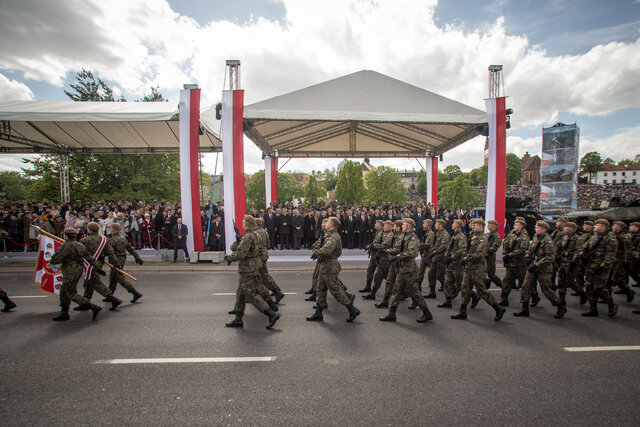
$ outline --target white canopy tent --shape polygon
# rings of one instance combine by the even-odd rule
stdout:
[[[267,156],[284,157],[421,157],[441,154],[477,136],[487,123],[487,116],[485,112],[373,71],[365,70],[269,99],[244,107],[244,132]]]
[[[178,104],[168,102],[88,102],[10,101],[0,103],[0,152],[13,153],[69,153],[73,152],[96,153],[179,153],[179,137]],[[218,125],[215,119],[215,106],[201,108],[199,145],[201,152],[215,152],[221,148],[217,131]]]

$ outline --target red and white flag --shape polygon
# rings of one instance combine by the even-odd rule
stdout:
[[[100,235],[101,241],[96,250],[92,256],[94,259],[98,259],[107,242],[107,237]],[[85,277],[84,275],[85,280],[89,280],[93,267],[88,261],[83,258],[83,264],[85,268]]]
[[[273,201],[277,201],[277,184],[278,162],[278,158],[266,156],[264,160],[265,160],[265,182],[266,204],[266,208],[270,207]]]
[[[39,235],[39,247],[35,269],[32,284],[40,287],[42,292],[54,296],[59,295],[62,283],[62,275],[59,266],[50,265],[50,261],[53,255],[62,244],[47,236]]]
[[[487,192],[485,221],[495,220],[500,224],[498,232],[504,239],[505,204],[506,186],[506,120],[505,97],[491,98],[485,100],[488,119],[489,131],[488,181]]]

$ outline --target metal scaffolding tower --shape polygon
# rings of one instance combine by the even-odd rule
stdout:
[[[241,88],[240,81],[240,60],[227,60],[226,65],[228,70],[229,78],[230,90],[237,90]]]
[[[63,153],[59,155],[59,166],[60,188],[60,199],[62,203],[66,202],[70,202],[69,172],[69,153]]]
[[[502,73],[503,67],[502,65],[489,65],[489,98],[505,97],[504,82]]]

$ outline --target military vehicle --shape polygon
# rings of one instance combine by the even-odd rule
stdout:
[[[640,221],[640,199],[636,199],[629,202],[622,198],[618,197],[614,197],[609,202],[605,202],[601,208],[590,210],[576,211],[563,215],[566,219],[580,224],[587,220],[606,219],[611,222],[616,221],[622,221],[628,224],[635,221]]]
[[[550,226],[551,230],[554,230],[557,222],[549,216],[544,216],[539,213],[528,206],[531,200],[511,197],[507,197],[505,204],[505,216],[506,222],[505,227],[507,231],[512,229],[515,222],[516,217],[523,217],[527,224],[526,229],[530,237],[535,236],[535,225],[538,220],[545,220]],[[486,207],[477,207],[476,210],[481,217],[485,219]]]

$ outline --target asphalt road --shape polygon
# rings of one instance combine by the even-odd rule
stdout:
[[[287,294],[281,305],[282,318],[273,330],[265,330],[266,317],[248,306],[244,330],[225,329],[234,300],[233,294],[238,276],[234,272],[138,273],[138,288],[144,295],[140,304],[123,304],[117,313],[104,310],[94,323],[88,313],[71,312],[71,322],[51,322],[58,309],[56,298],[39,296],[39,288],[29,285],[31,274],[4,274],[0,269],[0,284],[20,305],[11,313],[0,313],[0,327],[2,331],[0,387],[0,424],[5,425],[516,425],[640,425],[640,351],[566,352],[564,347],[640,345],[640,317],[630,312],[639,305],[622,303],[618,317],[581,318],[583,309],[572,296],[565,319],[553,319],[554,310],[545,299],[528,320],[512,317],[519,292],[512,293],[512,306],[501,322],[493,322],[493,310],[483,302],[471,312],[468,321],[450,320],[453,310],[436,308],[433,300],[428,302],[436,319],[424,325],[414,322],[419,313],[407,310],[407,303],[401,304],[395,325],[377,321],[386,311],[375,309],[370,301],[356,301],[362,313],[352,325],[345,322],[347,310],[330,297],[324,323],[308,323],[303,318],[312,313],[311,303],[302,301],[310,283],[311,271],[274,271],[273,276]],[[194,358],[198,357],[272,357],[267,362],[109,364],[103,361],[145,358]],[[362,286],[364,271],[346,270],[340,275],[352,292]],[[129,299],[121,288],[117,295]]]

